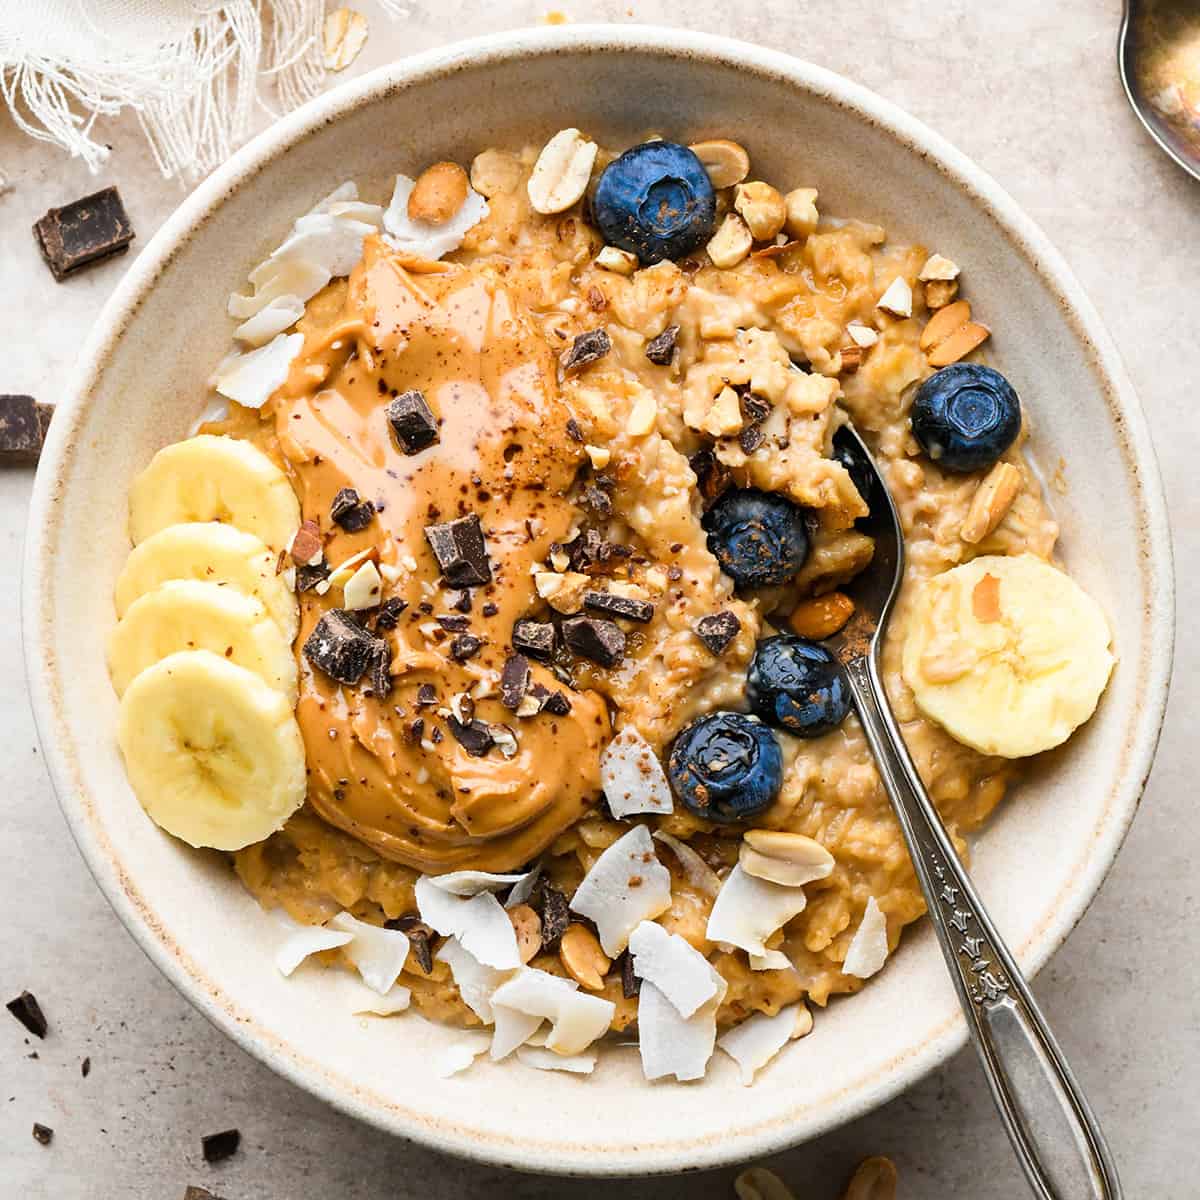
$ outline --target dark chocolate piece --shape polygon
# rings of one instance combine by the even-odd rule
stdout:
[[[469,629],[470,623],[469,618],[464,615],[454,614],[437,616],[436,620],[441,627],[450,632],[464,632]]]
[[[303,654],[315,668],[340,683],[355,685],[369,667],[379,645],[386,644],[374,637],[345,610],[333,609],[324,613],[303,646]]]
[[[419,743],[424,736],[425,722],[423,718],[415,718],[407,728],[407,734],[408,740],[412,743]]]
[[[471,757],[480,757],[485,756],[494,744],[494,740],[487,724],[479,720],[472,719],[466,724],[450,715],[446,720],[452,734]]]
[[[414,455],[439,440],[438,423],[421,390],[413,389],[402,393],[390,401],[386,410],[387,420],[395,436],[400,449],[407,455]]]
[[[583,595],[583,606],[590,611],[600,612],[612,617],[622,618],[641,623],[647,623],[652,620],[654,613],[654,605],[647,601],[621,596],[613,593],[597,591],[586,591]]]
[[[581,334],[575,338],[572,345],[561,357],[560,361],[564,373],[569,375],[578,372],[607,355],[611,351],[612,345],[609,335],[605,329],[599,328]]]
[[[381,605],[375,619],[376,629],[391,630],[396,628],[400,616],[407,607],[407,602],[398,597],[389,597]]]
[[[32,1137],[41,1145],[46,1146],[50,1145],[54,1135],[53,1129],[40,1123],[35,1122],[32,1127]]]
[[[474,586],[490,583],[492,576],[484,537],[478,515],[473,514],[444,523],[426,526],[424,532],[444,577],[454,587]]]
[[[380,699],[387,699],[390,695],[393,687],[391,670],[392,650],[388,642],[382,639],[375,639],[375,644],[372,649],[370,661],[370,675],[372,691]]]
[[[435,726],[432,731],[431,736],[431,740],[434,745],[440,745],[444,739],[444,735],[440,727]]]
[[[482,639],[473,634],[464,632],[455,636],[451,641],[449,649],[449,654],[452,660],[458,662],[464,662],[478,654],[483,645]]]
[[[331,569],[328,563],[323,559],[317,564],[296,567],[296,589],[299,594],[315,589],[317,585],[329,577]]]
[[[765,420],[770,413],[772,408],[770,402],[747,390],[739,393],[739,407],[744,418],[750,423],[760,423]]]
[[[611,498],[606,492],[597,487],[587,487],[580,497],[580,505],[600,518],[606,518],[612,516],[613,506]]]
[[[698,489],[703,499],[710,504],[726,490],[732,479],[727,467],[718,461],[712,451],[704,449],[691,456],[688,461],[697,478]]]
[[[360,532],[370,524],[375,512],[374,505],[368,500],[361,500],[354,488],[342,488],[336,494],[331,504],[330,515],[332,520],[348,532]]]
[[[645,348],[645,355],[648,360],[657,365],[670,365],[674,356],[679,332],[679,325],[670,325],[663,332],[648,342]]]
[[[626,647],[626,636],[615,623],[608,619],[578,616],[564,621],[561,628],[565,643],[574,653],[608,668],[614,667],[622,661]]]
[[[240,1131],[236,1129],[230,1129],[202,1137],[202,1152],[204,1160],[209,1163],[216,1163],[230,1158],[237,1152],[240,1142]]]
[[[8,464],[32,464],[38,462],[53,406],[40,404],[30,395],[0,395],[0,462]]]
[[[290,551],[293,562],[300,568],[321,561],[323,548],[319,526],[316,521],[306,520],[302,524],[293,539]]]
[[[566,433],[572,440],[578,443],[583,443],[585,439],[583,432],[574,417],[570,417],[566,423]]]
[[[435,931],[421,920],[418,914],[414,913],[384,921],[385,928],[404,932],[409,937],[410,950],[423,972],[428,975],[433,970],[433,942],[436,936]]]
[[[562,691],[556,691],[549,694],[541,705],[542,710],[556,716],[567,716],[571,710],[570,701]]]
[[[532,904],[541,919],[542,935],[542,949],[547,952],[557,952],[561,937],[570,923],[571,919],[568,903],[564,894],[543,881],[538,886],[532,898]]]
[[[48,1022],[35,996],[26,989],[14,999],[8,1002],[6,1006],[12,1015],[31,1033],[40,1039],[44,1039],[48,1031]]]
[[[135,234],[116,187],[109,187],[57,208],[52,208],[32,227],[41,252],[56,280],[61,281],[80,269],[126,251]]]
[[[714,655],[719,656],[723,654],[740,630],[741,626],[739,619],[733,612],[722,611],[699,618],[694,627],[697,636]]]
[[[765,436],[760,426],[756,425],[748,425],[740,431],[738,437],[739,445],[744,454],[751,455],[764,443]]]
[[[632,551],[630,547],[603,539],[596,529],[589,528],[576,536],[567,546],[572,570],[588,574],[598,574],[607,573],[613,564],[613,560],[632,557]]]
[[[493,602],[489,601],[483,605],[481,612],[485,618],[489,618],[498,614],[499,610],[499,606]]]
[[[91,1069],[91,1061],[90,1057],[85,1057],[80,1064],[81,1077],[86,1078],[89,1076]]]
[[[432,684],[425,683],[418,686],[416,703],[420,707],[427,707],[435,705],[438,699],[436,689]]]
[[[547,622],[540,622],[527,618],[521,618],[514,623],[511,638],[514,649],[535,659],[546,660],[553,656],[555,637],[554,626]]]
[[[472,609],[472,597],[470,589],[464,588],[457,592],[448,593],[447,600],[450,607],[461,613],[470,613]]]
[[[500,688],[500,699],[503,706],[511,710],[516,710],[529,689],[531,678],[529,661],[524,655],[515,654],[507,658],[501,673]]]
[[[633,956],[627,949],[621,956],[620,968],[621,972],[622,992],[625,999],[635,999],[640,993],[641,981],[634,972],[634,963]]]

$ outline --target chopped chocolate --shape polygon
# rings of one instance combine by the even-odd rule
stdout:
[[[440,727],[435,726],[432,731],[431,736],[431,740],[434,745],[440,745],[444,739],[444,735]]]
[[[452,716],[448,716],[446,720],[452,734],[471,757],[480,757],[485,756],[495,742],[487,724],[482,721],[473,719],[465,723]]]
[[[609,668],[614,667],[622,661],[626,647],[626,636],[615,623],[608,619],[578,616],[564,621],[561,628],[566,646],[576,654]]]
[[[633,956],[627,949],[621,956],[620,967],[621,972],[622,992],[625,999],[635,999],[640,993],[640,978],[635,974]]]
[[[436,689],[432,684],[425,683],[418,686],[416,703],[420,707],[429,707],[437,704],[438,699]]]
[[[464,588],[459,591],[448,593],[447,600],[450,607],[462,613],[470,613],[472,609],[472,598],[470,589]]]
[[[386,644],[374,637],[345,610],[332,609],[323,614],[303,646],[303,654],[315,668],[331,678],[343,684],[356,684],[371,664],[379,646]]]
[[[566,433],[572,440],[578,443],[585,443],[585,437],[578,423],[573,416],[566,421]]]
[[[299,567],[314,565],[323,559],[323,546],[318,523],[307,519],[302,524],[293,538],[290,552],[293,562]]]
[[[679,325],[670,325],[660,334],[647,343],[645,350],[645,355],[648,360],[657,365],[670,365],[674,356],[679,332]]]
[[[482,639],[471,633],[462,633],[455,636],[451,641],[449,651],[451,659],[457,662],[464,662],[478,654],[484,643]]]
[[[580,505],[600,518],[606,518],[612,516],[613,506],[611,498],[605,491],[597,487],[592,486],[585,489],[580,498]]]
[[[382,700],[389,697],[393,687],[391,670],[392,650],[388,642],[382,639],[375,639],[375,644],[372,650],[370,662],[370,670],[371,686],[375,696]]]
[[[560,940],[571,921],[568,903],[565,895],[543,880],[536,888],[531,905],[541,918],[542,940],[542,949],[547,952],[557,952]]]
[[[654,605],[647,601],[623,596],[608,592],[594,591],[586,591],[583,595],[583,605],[585,609],[603,613],[609,616],[622,618],[641,623],[647,623],[652,620],[654,613]]]
[[[704,449],[691,456],[688,461],[690,466],[697,478],[698,489],[705,502],[710,504],[725,491],[731,481],[730,473],[727,467],[718,461],[711,450]]]
[[[407,734],[408,740],[412,743],[419,743],[423,738],[425,726],[425,722],[423,718],[415,718],[407,728]]]
[[[507,658],[501,673],[500,688],[500,699],[503,706],[511,710],[517,709],[529,688],[531,680],[530,662],[524,655],[515,654]]]
[[[554,626],[547,622],[542,622],[522,617],[514,623],[511,638],[514,649],[535,659],[546,660],[553,655],[555,639]]]
[[[301,593],[315,589],[322,582],[328,578],[331,573],[331,569],[328,563],[322,559],[322,561],[314,565],[301,566],[296,568],[296,591]]]
[[[53,406],[40,404],[30,395],[0,395],[0,462],[14,464],[32,464],[38,462],[50,416],[53,412]]]
[[[471,515],[447,522],[426,526],[424,532],[444,577],[454,587],[474,586],[490,583],[492,576],[484,537],[478,515]]]
[[[132,225],[116,188],[108,187],[63,206],[50,209],[32,228],[43,256],[56,280],[61,281],[84,267],[125,252],[135,236]]]
[[[368,500],[361,500],[355,489],[347,487],[339,490],[331,503],[330,512],[331,519],[348,532],[360,532],[368,526],[373,518],[375,510],[373,504]]]
[[[447,615],[437,616],[436,620],[441,627],[450,632],[464,632],[469,628],[470,622],[467,616],[454,614],[456,615]]]
[[[35,1122],[32,1127],[32,1137],[41,1145],[46,1146],[50,1145],[54,1135],[53,1129],[40,1123]]]
[[[489,601],[483,605],[481,612],[485,618],[489,618],[498,614],[499,610],[499,606],[493,602]]]
[[[40,1039],[44,1039],[48,1031],[48,1022],[35,996],[26,989],[14,999],[8,1002],[6,1006],[12,1015],[31,1033]]]
[[[563,353],[560,360],[563,372],[568,375],[578,372],[607,355],[612,347],[611,339],[605,329],[599,328],[581,334],[575,338],[571,347]]]
[[[759,425],[747,425],[740,432],[738,436],[739,445],[745,455],[752,455],[763,443],[766,438]]]
[[[561,691],[555,691],[547,696],[542,705],[542,710],[556,716],[567,716],[571,710],[571,703],[565,694]]]
[[[739,394],[739,408],[746,421],[753,423],[760,423],[768,417],[772,407],[770,402],[747,390]]]
[[[699,618],[694,627],[697,636],[714,655],[719,656],[723,654],[740,630],[741,624],[737,616],[729,611],[722,611]]]
[[[435,931],[421,920],[418,914],[415,913],[384,921],[385,928],[404,932],[409,937],[410,950],[424,974],[432,973],[433,967],[433,942],[436,935]]]
[[[673,582],[679,581],[683,576],[682,568],[674,564],[668,567],[667,572],[668,579]]]
[[[389,597],[381,605],[376,615],[375,622],[376,629],[391,630],[396,628],[400,616],[408,606],[406,601],[398,597]]]
[[[86,1079],[89,1075],[91,1070],[91,1061],[90,1057],[85,1057],[81,1062],[80,1066],[81,1076]]]
[[[632,549],[619,543],[610,542],[600,536],[597,530],[589,528],[576,536],[567,546],[572,570],[588,574],[601,574],[610,571],[613,560],[631,557]]]
[[[387,407],[386,416],[400,448],[406,455],[414,455],[439,440],[438,423],[421,390],[412,389],[402,393],[390,401]]]
[[[232,1157],[237,1151],[240,1143],[240,1131],[236,1129],[230,1129],[202,1137],[202,1152],[204,1160],[209,1163],[216,1163]]]

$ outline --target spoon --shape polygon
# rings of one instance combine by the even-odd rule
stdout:
[[[856,604],[853,618],[830,642],[847,675],[854,703],[883,784],[896,812],[937,935],[994,1100],[1033,1193],[1041,1200],[1119,1200],[1121,1192],[1116,1170],[1099,1127],[1017,965],[987,915],[909,755],[890,707],[880,674],[880,647],[904,573],[904,546],[898,514],[882,478],[859,434],[848,424],[835,433],[834,447],[856,464],[855,477],[866,478],[870,515],[860,523],[875,541],[873,562],[845,589]]]
[[[1200,180],[1200,5],[1194,0],[1126,0],[1118,45],[1118,62],[1123,86],[1134,112],[1160,147],[1178,164]]]

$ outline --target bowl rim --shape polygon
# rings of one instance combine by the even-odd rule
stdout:
[[[226,1002],[174,941],[113,853],[83,796],[87,790],[67,726],[56,705],[48,620],[39,601],[52,571],[56,499],[71,465],[86,399],[129,322],[177,251],[220,204],[291,145],[345,113],[394,91],[481,65],[565,52],[610,54],[631,51],[737,68],[846,108],[925,156],[987,215],[1040,274],[1107,384],[1107,399],[1137,500],[1149,634],[1139,712],[1102,834],[1084,872],[1017,958],[1031,978],[1068,936],[1099,889],[1133,819],[1152,764],[1165,710],[1173,654],[1174,582],[1170,533],[1161,481],[1147,423],[1117,350],[1068,266],[1037,226],[990,176],[933,130],[861,85],[787,54],[722,36],[649,25],[589,25],[516,29],[449,44],[395,61],[332,89],[270,125],[203,181],[164,222],[126,273],[94,322],[50,430],[32,493],[24,551],[21,614],[28,693],[51,781],[72,835],[101,890],[146,955],[193,1005],[237,1044],[293,1083],[376,1128],[467,1159],[539,1172],[584,1175],[643,1175],[712,1167],[771,1154],[835,1128],[884,1103],[944,1062],[966,1041],[965,1021],[957,1014],[923,1043],[898,1055],[887,1071],[836,1097],[816,1117],[801,1110],[783,1113],[714,1143],[680,1138],[606,1152],[601,1146],[562,1142],[517,1141],[455,1125],[422,1121],[418,1113],[376,1105],[345,1080],[331,1076]]]

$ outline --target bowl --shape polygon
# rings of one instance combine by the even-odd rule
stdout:
[[[1109,613],[1121,662],[1095,719],[1008,799],[977,843],[972,873],[1026,972],[1035,973],[1072,929],[1108,871],[1139,800],[1158,736],[1170,669],[1174,602],[1168,527],[1146,422],[1109,338],[1057,252],[997,185],[942,139],[880,98],[833,74],[779,53],[720,38],[644,27],[584,26],[528,30],[475,40],[403,60],[336,89],[272,126],[198,187],[148,244],[98,318],[51,430],[34,489],[25,559],[23,622],[30,690],[48,765],[69,826],[100,887],[147,954],[186,997],[239,1044],[299,1086],[379,1128],[472,1159],[555,1173],[626,1174],[676,1171],[753,1158],[818,1135],[886,1101],[962,1046],[966,1031],[931,930],[912,928],[890,966],[858,995],[818,1013],[815,1033],[792,1046],[748,1089],[722,1054],[701,1084],[645,1084],[633,1048],[609,1049],[590,1079],[484,1062],[449,1081],[435,1077],[431,1060],[456,1034],[420,1021],[352,1018],[338,1001],[339,973],[312,970],[285,981],[271,963],[281,933],[217,856],[194,852],[158,831],[132,796],[114,739],[116,705],[104,666],[103,637],[114,621],[111,587],[126,553],[127,484],[159,447],[186,434],[206,403],[205,379],[230,342],[224,300],[307,207],[344,179],[357,179],[369,199],[385,198],[391,175],[446,157],[466,161],[484,146],[532,143],[571,123],[616,146],[660,130],[684,141],[719,135],[741,140],[765,178],[820,188],[822,211],[879,220],[894,236],[915,238],[965,264],[972,299],[995,330],[993,356],[1015,382],[1036,424],[1035,455],[1049,473],[1061,467],[1070,486],[1053,498],[1068,567]]]

